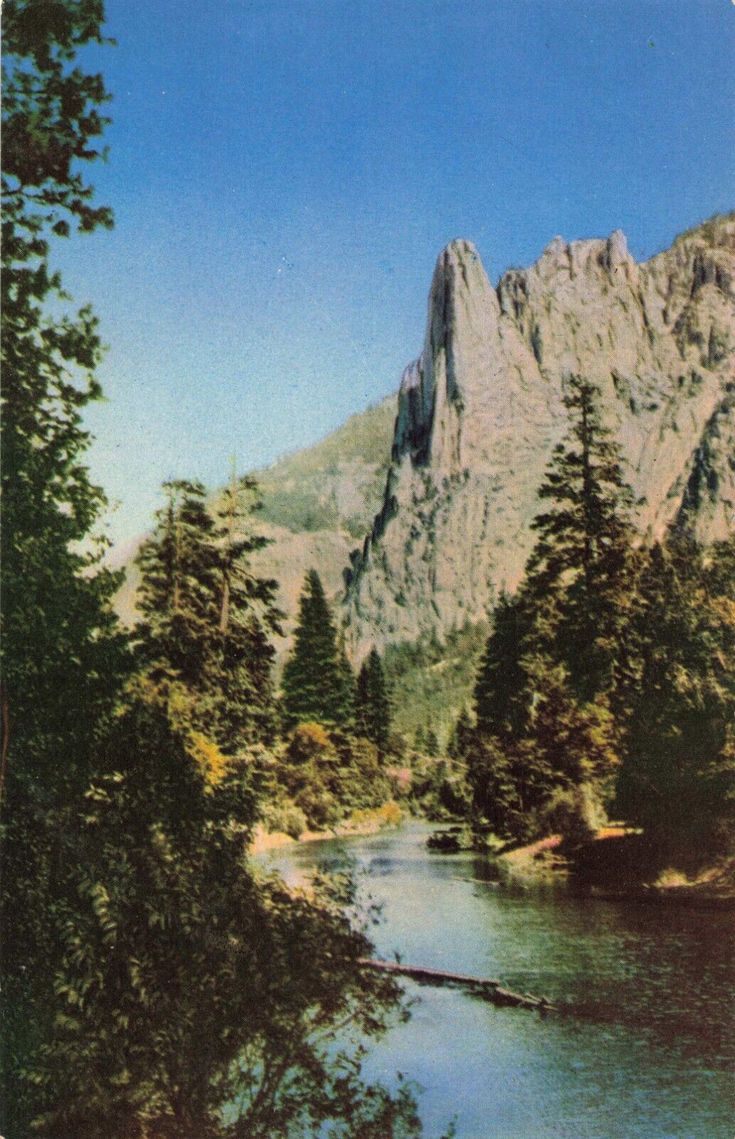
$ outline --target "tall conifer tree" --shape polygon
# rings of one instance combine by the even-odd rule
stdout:
[[[524,636],[528,621],[521,597],[512,598],[502,593],[492,615],[492,629],[479,668],[474,692],[477,729],[503,738],[516,736],[522,727],[526,677],[521,661],[526,648]]]
[[[299,605],[299,614],[293,651],[285,665],[282,682],[282,703],[284,724],[290,728],[301,722],[313,721],[341,728],[350,727],[354,697],[351,671],[338,645],[334,621],[318,573],[312,569],[307,574]]]
[[[486,744],[469,757],[476,801],[488,803],[491,797],[483,785],[496,787],[493,795],[507,806],[508,824],[519,834],[528,826],[522,811],[541,810],[552,791],[584,780],[594,793],[605,784],[615,763],[614,726],[608,706],[621,660],[621,644],[632,584],[631,523],[632,495],[624,480],[619,450],[601,421],[596,386],[579,376],[569,376],[564,402],[570,420],[567,437],[555,450],[539,494],[550,506],[532,522],[538,537],[526,567],[526,576],[515,598],[501,597],[493,616],[493,627],[477,677],[475,696],[478,729]],[[495,806],[492,811],[496,824],[506,816]]]
[[[568,376],[564,402],[570,421],[568,437],[556,448],[538,496],[551,502],[550,508],[536,517],[531,525],[538,537],[527,567],[523,590],[533,614],[535,649],[566,665],[574,691],[584,701],[611,686],[616,647],[629,599],[632,494],[624,478],[619,449],[601,420],[598,388],[580,376]]]
[[[275,582],[256,576],[250,568],[250,555],[267,541],[252,532],[251,516],[258,503],[256,486],[251,479],[233,480],[215,513],[208,509],[203,485],[179,480],[165,484],[167,504],[157,515],[157,529],[142,547],[138,559],[142,577],[138,600],[142,619],[136,630],[139,655],[146,677],[198,727],[211,734],[230,753],[251,740],[270,738],[273,731],[272,646],[268,635],[278,629],[279,614],[274,604]]]
[[[618,782],[618,807],[625,816],[645,827],[648,833],[674,848],[704,851],[718,840],[726,848],[735,838],[735,577],[732,573],[735,542],[721,543],[707,557],[692,539],[680,534],[650,550],[642,571],[626,638],[627,666],[619,692],[623,741],[623,761]]]
[[[377,651],[374,647],[361,667],[357,683],[357,730],[376,745],[381,755],[385,753],[390,733],[390,704],[381,659]]]

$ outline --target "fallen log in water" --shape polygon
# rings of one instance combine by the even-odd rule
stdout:
[[[498,980],[482,978],[423,967],[407,965],[373,959],[364,958],[359,961],[362,966],[400,976],[404,976],[423,984],[457,986],[465,989],[472,994],[498,1005],[535,1009],[542,1013],[549,1011],[558,1011],[545,996],[539,998],[529,994],[519,994],[503,988]]]

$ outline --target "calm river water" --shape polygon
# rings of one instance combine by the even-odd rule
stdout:
[[[405,984],[415,1002],[410,1022],[394,1029],[372,1052],[368,1072],[388,1083],[399,1070],[421,1086],[420,1109],[427,1137],[439,1135],[453,1116],[461,1139],[735,1139],[735,919],[732,913],[579,898],[562,886],[528,889],[492,884],[487,861],[471,854],[441,855],[425,849],[426,828],[418,824],[374,837],[300,845],[271,856],[285,877],[295,879],[321,860],[352,858],[365,894],[383,905],[383,921],[374,934],[378,954],[390,959],[397,950],[404,962],[500,979],[507,987],[549,997],[568,1011],[543,1018],[526,1010],[497,1008],[460,991]]]

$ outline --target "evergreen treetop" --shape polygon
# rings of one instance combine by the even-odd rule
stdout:
[[[601,420],[598,388],[587,379],[569,375],[564,403],[570,420],[567,438],[556,447],[538,496],[552,504],[531,523],[538,536],[527,566],[523,587],[524,603],[531,617],[530,648],[566,665],[573,689],[584,700],[611,686],[616,644],[630,597],[633,495],[624,478],[620,449]]]
[[[357,684],[357,731],[375,744],[381,755],[385,753],[390,733],[391,719],[389,698],[381,660],[378,651],[373,647],[360,669]]]
[[[318,573],[312,569],[307,574],[300,600],[294,647],[285,665],[282,680],[282,704],[284,724],[289,728],[301,722],[313,721],[346,729],[350,723],[354,698],[352,673],[338,645],[335,625]]]
[[[138,599],[142,618],[136,630],[139,657],[145,674],[170,702],[175,694],[180,715],[184,710],[193,724],[212,735],[230,754],[252,740],[271,738],[273,730],[272,668],[274,653],[269,634],[279,630],[279,613],[274,604],[275,582],[258,577],[250,568],[250,554],[264,545],[266,541],[252,531],[251,516],[257,505],[257,488],[250,478],[232,482],[215,514],[207,506],[205,488],[199,483],[180,480],[164,484],[168,503],[158,512],[155,532],[141,547],[138,560],[142,576]]]

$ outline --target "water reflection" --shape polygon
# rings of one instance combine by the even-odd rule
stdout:
[[[361,889],[382,905],[384,920],[375,932],[378,953],[416,964],[501,979],[509,988],[547,996],[567,1011],[543,1020],[530,1012],[495,1008],[456,991],[407,986],[418,999],[410,1023],[394,1030],[372,1055],[371,1072],[386,1077],[400,1069],[426,1087],[421,1103],[428,1134],[437,1133],[456,1112],[460,1139],[666,1139],[734,1139],[732,1073],[735,1068],[735,926],[732,913],[584,898],[553,884],[522,890],[493,880],[491,865],[475,856],[431,854],[424,845],[425,830],[415,827],[372,838],[291,848],[277,859],[287,876],[299,876],[325,856],[351,859],[361,876]]]

